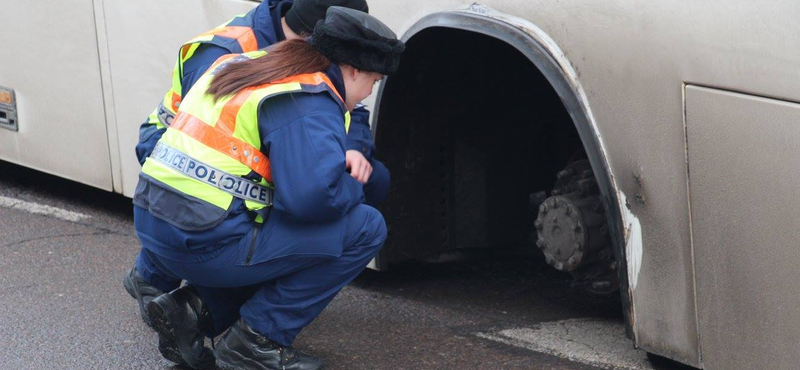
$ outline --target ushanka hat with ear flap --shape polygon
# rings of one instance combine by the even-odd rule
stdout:
[[[324,20],[319,21],[315,27],[310,43],[318,51],[335,63],[346,64],[361,70],[380,73],[387,75],[396,73],[399,67],[400,58],[405,46],[387,26],[377,19],[364,12],[342,7],[329,7]]]

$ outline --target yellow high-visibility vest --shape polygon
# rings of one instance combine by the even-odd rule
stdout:
[[[224,48],[232,54],[237,54],[255,51],[264,46],[258,45],[256,36],[252,28],[247,26],[239,26],[234,24],[247,24],[251,22],[245,18],[252,14],[238,16],[218,27],[204,33],[186,42],[180,49],[179,55],[172,73],[172,84],[162,100],[148,118],[148,123],[156,126],[157,129],[162,129],[170,125],[182,101],[182,88],[183,66],[194,54],[201,44],[213,44]]]
[[[350,115],[341,96],[325,73],[320,72],[293,76],[271,83],[247,88],[237,93],[214,100],[212,95],[206,93],[216,71],[226,63],[233,63],[244,58],[257,58],[268,54],[262,50],[244,54],[223,56],[201,77],[184,99],[174,120],[159,141],[155,150],[143,165],[144,182],[149,177],[185,195],[226,210],[236,196],[243,199],[248,209],[255,211],[271,206],[272,179],[268,157],[259,150],[261,143],[258,122],[258,112],[263,101],[278,95],[297,92],[327,92],[338,102],[344,116],[345,130],[349,131]],[[253,173],[257,174],[258,182],[243,177]]]

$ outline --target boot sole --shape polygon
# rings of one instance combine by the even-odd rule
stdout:
[[[158,348],[163,357],[170,361],[183,366],[189,365],[183,359],[178,348],[177,342],[175,338],[174,328],[167,314],[168,309],[166,309],[156,302],[151,302],[147,307],[147,313],[151,320],[152,326],[158,334],[159,338],[159,343]],[[177,304],[171,299],[168,300],[174,305],[177,310]]]
[[[132,298],[136,299],[140,309],[140,314],[143,320],[149,327],[153,328],[153,323],[146,311],[145,307],[141,298],[141,293],[132,278],[130,271],[123,280],[123,284],[126,290]]]
[[[177,302],[171,297],[167,295],[160,297],[159,301],[151,301],[147,308],[147,314],[152,319],[153,326],[159,337],[159,343],[158,348],[163,357],[168,360],[181,366],[189,367],[195,369],[211,369],[215,368],[215,361],[214,356],[201,358],[196,360],[192,358],[187,359],[182,356],[175,334],[176,326],[173,321],[166,312],[176,312],[179,308]]]

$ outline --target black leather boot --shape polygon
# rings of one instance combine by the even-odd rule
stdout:
[[[138,272],[134,266],[125,277],[123,283],[126,290],[130,295],[138,301],[141,317],[147,325],[152,327],[152,322],[147,314],[146,309],[147,304],[155,298],[164,293],[145,281]]]
[[[323,368],[321,360],[313,356],[301,353],[290,347],[284,347],[255,332],[241,317],[217,343],[215,351],[219,367],[223,369],[271,370],[318,370]]]
[[[201,300],[194,287],[186,285],[152,300],[146,307],[148,315],[152,319],[153,325],[159,336],[159,350],[163,357],[179,365],[197,369],[207,369],[215,367],[214,353],[208,348],[204,346],[204,332],[213,332],[213,324],[208,310],[204,308]]]

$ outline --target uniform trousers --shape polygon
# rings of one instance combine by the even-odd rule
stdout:
[[[290,346],[299,332],[316,318],[340,290],[360,273],[377,253],[385,241],[387,232],[383,217],[375,208],[363,204],[353,208],[341,219],[324,223],[296,222],[278,210],[273,210],[263,225],[254,224],[253,228],[242,237],[215,248],[206,248],[201,252],[180,247],[164,245],[147,232],[163,228],[163,221],[157,219],[140,207],[134,207],[136,228],[143,245],[136,266],[143,278],[162,291],[168,291],[184,280],[196,287],[206,307],[210,310],[214,325],[214,332],[203,333],[212,337],[224,331],[241,316],[258,333],[285,346]]]
[[[371,159],[370,162],[373,168],[373,172],[368,182],[363,188],[366,204],[374,207],[385,199],[388,194],[390,183],[390,173],[383,163],[375,159]],[[135,265],[138,271],[145,281],[154,286],[163,292],[169,292],[179,287],[180,281],[166,275],[160,273],[151,260],[146,254],[140,253],[137,257]]]

